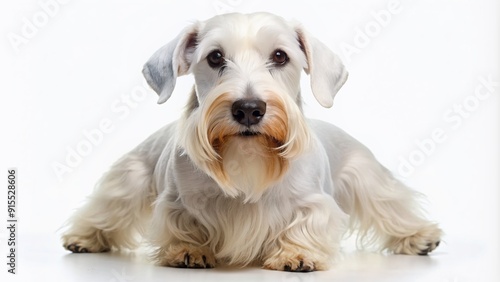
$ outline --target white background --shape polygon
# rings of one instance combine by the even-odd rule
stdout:
[[[58,277],[59,281],[141,281],[164,278],[168,281],[183,279],[215,279],[250,277],[273,281],[318,281],[324,279],[387,281],[498,281],[499,249],[499,92],[500,14],[498,0],[438,1],[434,0],[408,1],[371,0],[357,1],[245,1],[236,0],[185,1],[58,1],[11,1],[0,9],[1,132],[0,160],[4,178],[9,167],[18,167],[18,276],[6,275],[7,229],[0,228],[0,273],[12,281],[32,281]],[[332,271],[301,276],[251,269],[211,272],[193,272],[153,267],[113,255],[69,256],[60,246],[57,230],[75,207],[91,192],[94,184],[111,163],[163,125],[178,118],[193,80],[191,76],[179,78],[172,98],[161,106],[156,104],[157,95],[144,86],[141,70],[143,64],[154,51],[174,37],[190,22],[230,11],[244,12],[267,11],[300,21],[313,34],[340,55],[350,73],[349,80],[336,98],[334,108],[322,109],[312,97],[307,76],[302,77],[306,115],[337,124],[371,148],[380,161],[404,181],[427,196],[429,215],[441,224],[446,233],[443,244],[431,258],[414,258],[353,252]],[[0,204],[1,218],[6,221],[6,185],[4,180]],[[481,84],[481,79],[497,81],[488,93]],[[104,122],[112,128],[98,137],[96,132]],[[56,165],[67,165],[67,171],[56,173]],[[480,89],[480,99],[475,96],[476,89]],[[441,135],[430,143],[437,131]],[[79,149],[79,157],[70,156]],[[381,13],[391,15],[381,20]]]

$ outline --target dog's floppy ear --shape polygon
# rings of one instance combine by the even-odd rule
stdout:
[[[192,55],[196,47],[197,39],[198,24],[193,24],[182,31],[177,37],[154,53],[146,63],[143,68],[142,72],[148,84],[159,96],[158,104],[161,104],[168,100],[174,89],[176,82],[176,77],[188,74],[192,60]]]
[[[310,75],[311,86],[313,94],[318,102],[324,107],[329,108],[333,105],[333,99],[336,94],[343,85],[347,79],[348,73],[338,56],[333,53],[327,46],[315,38],[307,34],[301,27],[296,28],[297,36],[300,46],[306,57],[307,61],[307,65],[304,69],[305,72]]]

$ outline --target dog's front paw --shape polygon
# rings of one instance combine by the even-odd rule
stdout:
[[[280,254],[271,257],[265,260],[263,266],[265,269],[286,271],[295,272],[309,272],[324,269],[323,264],[313,258],[309,256],[304,255],[296,253],[286,252],[281,252]]]
[[[393,237],[387,242],[386,247],[390,250],[397,254],[422,255],[426,255],[431,252],[439,246],[442,234],[442,230],[435,224],[431,224],[421,229],[415,234],[411,236],[399,238],[397,237]]]
[[[106,252],[110,250],[110,248],[102,242],[96,238],[92,237],[82,237],[71,235],[66,235],[62,237],[63,243],[63,247],[68,250],[74,253],[91,253]]]
[[[189,244],[183,243],[172,245],[166,248],[161,248],[156,254],[156,258],[159,265],[182,268],[213,268],[216,262],[215,258],[212,252],[209,248],[205,247],[199,247]]]

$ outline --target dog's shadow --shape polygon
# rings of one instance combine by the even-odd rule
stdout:
[[[62,257],[63,271],[70,272],[72,276],[76,276],[82,278],[87,277],[89,282],[96,279],[100,281],[138,281],[139,276],[139,272],[151,272],[146,270],[151,267],[147,260],[147,256],[138,252],[118,251],[112,251],[114,252],[98,253],[68,253]]]
[[[226,281],[299,281],[303,282],[316,281],[333,277],[351,279],[367,275],[373,278],[379,275],[386,275],[395,272],[406,272],[418,274],[424,270],[428,271],[439,263],[431,256],[388,255],[361,251],[356,251],[343,254],[343,258],[329,271],[323,271],[307,273],[299,273],[265,270],[255,265],[242,268],[232,266],[220,265],[212,269],[191,269],[156,266],[149,260],[148,253],[144,251],[114,251],[106,253],[67,254],[62,257],[62,270],[72,276],[76,276],[87,281],[127,282],[132,281],[165,281],[161,279],[169,281],[215,281],[219,282]]]
[[[276,271],[266,271],[257,266],[250,266],[242,268],[222,265],[212,269],[197,269],[175,268],[154,265],[149,258],[147,252],[141,251],[114,251],[103,253],[81,253],[77,254],[71,253],[67,254],[62,257],[62,271],[69,272],[68,275],[75,276],[88,281],[102,281],[117,282],[140,281],[165,281],[157,279],[167,279],[167,281],[236,281],[241,278],[243,271],[246,277],[243,281],[276,281],[276,277],[267,279],[262,279],[264,276],[269,278],[269,273],[281,273]],[[300,281],[309,281],[307,280],[297,280]]]

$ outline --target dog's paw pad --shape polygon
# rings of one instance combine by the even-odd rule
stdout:
[[[160,265],[181,268],[214,268],[216,262],[215,258],[212,253],[208,248],[204,247],[198,247],[187,244],[179,244],[171,246],[165,251],[159,251],[157,254],[157,258]]]

